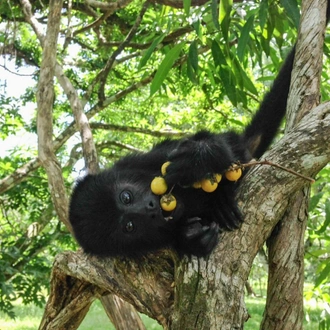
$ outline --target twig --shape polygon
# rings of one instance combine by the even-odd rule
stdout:
[[[105,89],[106,79],[109,73],[112,68],[115,61],[117,57],[124,49],[130,42],[132,38],[136,35],[137,30],[140,25],[144,15],[149,5],[148,1],[146,1],[143,5],[141,10],[133,26],[129,32],[125,39],[121,44],[113,53],[100,73],[98,78],[100,79],[99,95],[99,99],[103,101],[105,100]],[[97,79],[94,81],[96,82],[99,80]]]
[[[234,169],[233,170],[240,168],[244,168],[259,165],[269,165],[275,167],[276,167],[292,174],[302,178],[313,183],[316,181],[312,178],[301,174],[291,169],[285,167],[276,163],[271,162],[267,160],[263,160],[261,161],[251,161],[248,163],[242,164],[236,163],[238,164],[233,164],[230,169]]]

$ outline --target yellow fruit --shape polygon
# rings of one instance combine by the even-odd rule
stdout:
[[[214,177],[217,183],[219,183],[221,181],[222,177],[222,175],[220,174],[214,174]]]
[[[153,193],[157,195],[161,195],[165,193],[167,190],[167,185],[165,179],[162,177],[155,177],[152,181],[150,186]]]
[[[202,186],[200,181],[198,182],[193,183],[192,187],[196,189],[200,189]]]
[[[160,204],[161,208],[165,211],[171,211],[175,209],[177,204],[176,198],[171,194],[167,194],[167,195],[162,196],[160,200]]]
[[[225,173],[225,177],[230,181],[236,181],[241,177],[242,173],[242,169],[240,168],[239,168],[235,170],[230,170],[226,172]]]
[[[212,192],[216,190],[218,186],[218,184],[215,180],[211,179],[203,179],[201,182],[201,188],[206,192]]]
[[[166,169],[170,163],[169,161],[165,162],[161,167],[161,173],[164,177],[166,174]]]

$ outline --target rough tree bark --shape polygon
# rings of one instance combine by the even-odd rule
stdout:
[[[308,218],[308,204],[310,196],[310,187],[307,185],[294,194],[289,203],[286,213],[268,241],[269,255],[269,270],[266,306],[261,327],[263,329],[302,329],[303,315],[304,253],[304,236]],[[302,13],[296,48],[296,52],[292,76],[291,89],[288,101],[286,132],[291,131],[304,115],[319,104],[320,96],[320,86],[325,25],[327,0],[307,0],[302,2]]]
[[[131,305],[124,301],[124,300],[113,294],[108,294],[101,297],[101,302],[108,316],[112,323],[116,326],[116,330],[123,330],[132,329],[132,327],[137,330],[146,330],[146,329],[140,317],[137,313],[135,308]]]
[[[49,187],[54,205],[57,213],[62,222],[66,224],[69,229],[71,227],[68,221],[68,213],[67,215],[68,206],[67,199],[62,199],[66,194],[61,168],[54,152],[52,136],[53,136],[52,113],[53,108],[52,105],[55,97],[53,81],[54,79],[56,60],[56,53],[57,41],[59,30],[60,20],[63,1],[50,1],[51,8],[48,20],[46,37],[43,41],[43,53],[40,71],[37,96],[38,114],[37,121],[38,143],[38,152],[39,158],[45,169],[48,177]],[[25,11],[30,10],[30,6],[24,6]],[[21,1],[26,5],[24,0]]]
[[[77,329],[84,318],[95,298],[100,297],[104,291],[98,287],[87,282],[69,276],[61,272],[57,268],[53,268],[52,274],[50,298],[45,310],[44,316],[41,322],[39,329]],[[62,327],[64,323],[66,327]]]
[[[170,251],[160,251],[159,253],[134,261],[123,258],[117,259],[90,257],[81,252],[65,252],[57,256],[53,266],[52,283],[52,290],[46,308],[42,322],[39,329],[68,329],[72,322],[69,318],[62,317],[73,310],[83,312],[85,306],[88,302],[83,299],[74,299],[75,283],[70,287],[66,285],[67,282],[74,283],[77,281],[99,288],[99,291],[95,293],[94,298],[98,298],[103,294],[113,293],[132,305],[139,311],[155,319],[166,328],[173,312],[174,280],[174,269],[173,262],[178,258]],[[58,307],[55,303],[61,300],[62,291],[57,289],[66,287],[65,295],[72,298],[67,300]],[[126,329],[137,329],[138,322],[128,325]],[[118,325],[118,328],[124,329],[123,325]],[[80,319],[82,315],[76,315]]]

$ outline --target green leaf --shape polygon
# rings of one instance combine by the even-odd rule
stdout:
[[[299,26],[300,14],[297,1],[295,0],[280,0],[281,5],[284,7],[287,14],[291,19],[294,23],[297,29]]]
[[[263,30],[266,23],[268,12],[268,0],[262,0],[259,7],[259,24],[261,29]]]
[[[198,20],[194,22],[193,21],[192,25],[199,39],[201,39],[203,35],[202,32],[201,26],[200,24],[200,20]]]
[[[161,35],[153,41],[151,45],[147,50],[141,59],[140,63],[139,64],[138,69],[140,69],[145,66],[145,65],[149,59],[156,47],[161,43],[165,36],[166,35]]]
[[[198,77],[196,73],[193,69],[188,60],[187,65],[187,75],[190,80],[192,83],[197,85],[198,83]]]
[[[236,81],[235,76],[231,69],[230,65],[227,62],[226,58],[223,53],[217,41],[213,39],[211,47],[212,54],[216,68],[219,68],[219,76],[224,87],[227,95],[233,105],[236,106],[237,104],[237,98]]]
[[[315,283],[315,287],[319,286],[320,284],[329,278],[330,270],[330,264],[328,261],[325,267],[320,273],[318,277],[316,278]]]
[[[213,23],[216,28],[216,29],[220,29],[218,13],[218,5],[219,1],[217,0],[212,0],[211,5],[212,19]]]
[[[240,65],[237,59],[233,56],[233,60],[231,62],[231,67],[233,71],[233,73],[236,79],[236,84],[237,84],[236,88],[238,87],[239,90],[242,90],[244,86],[244,84],[242,74],[242,70]]]
[[[260,42],[261,40],[261,45],[263,50],[268,57],[270,54],[270,45],[268,41],[262,36]]]
[[[241,61],[243,61],[246,46],[250,38],[250,33],[253,27],[254,21],[254,15],[251,15],[243,27],[241,31],[241,35],[238,41],[237,52],[238,59]]]
[[[233,4],[232,0],[222,0],[220,1],[219,10],[219,19],[221,27],[222,33],[223,33],[223,37],[226,41],[228,40],[228,36],[230,21],[230,16],[232,5]]]
[[[214,62],[216,67],[218,66],[219,67],[222,65],[227,65],[227,62],[225,57],[217,41],[215,40],[212,41],[211,49]]]
[[[235,68],[236,76],[236,78],[239,74],[239,81],[240,81],[242,86],[240,87],[243,87],[250,92],[255,95],[258,95],[258,92],[256,88],[251,80],[248,76],[245,71],[241,66],[238,60],[236,59],[234,59],[233,63]]]
[[[230,13],[232,6],[232,0],[221,0],[219,6],[219,20],[221,24],[226,18],[227,18]],[[219,2],[217,1],[216,1],[217,3]]]
[[[324,193],[325,192],[320,192],[311,197],[309,203],[309,207],[308,211],[310,212],[314,210],[318,204]]]
[[[166,55],[159,67],[151,84],[150,89],[150,96],[152,96],[159,88],[171,69],[175,61],[178,57],[185,43],[180,43],[173,47]]]
[[[191,3],[191,0],[183,0],[183,4],[184,10],[186,15],[189,16]]]
[[[323,224],[320,229],[315,232],[318,234],[322,234],[328,227],[330,223],[330,200],[328,199],[325,203],[325,220]]]
[[[191,64],[195,72],[196,71],[197,73],[198,69],[198,53],[197,42],[195,41],[193,41],[189,47],[188,60]]]
[[[221,67],[219,73],[219,74],[227,95],[233,105],[236,106],[237,104],[237,95],[236,90],[235,77],[231,70],[227,67]]]
[[[195,41],[193,41],[189,48],[187,64],[187,74],[189,79],[195,84],[199,83],[198,82],[198,55],[197,42]]]

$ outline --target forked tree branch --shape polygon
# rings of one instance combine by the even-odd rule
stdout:
[[[303,320],[304,254],[305,241],[304,240],[308,217],[308,204],[310,196],[310,185],[305,185],[291,196],[288,201],[288,207],[276,231],[268,241],[269,257],[269,269],[266,308],[260,329],[281,328],[301,329]],[[319,104],[320,98],[320,85],[322,66],[322,61],[327,4],[327,0],[303,0],[302,5],[302,13],[296,48],[294,64],[292,73],[290,93],[288,99],[286,127],[286,132],[291,131],[303,117]],[[282,310],[279,316],[278,310]]]
[[[141,23],[143,17],[148,7],[149,3],[146,1],[143,5],[141,10],[133,26],[129,32],[125,39],[112,54],[104,67],[96,78],[94,83],[100,82],[100,86],[98,92],[100,102],[101,101],[105,100],[105,87],[107,78],[111,70],[116,59],[124,49],[129,43],[135,35],[137,32],[137,30]]]
[[[90,0],[86,0],[86,4],[89,6],[94,7],[101,9],[104,13],[93,22],[87,25],[80,29],[75,31],[72,33],[73,37],[79,34],[87,31],[91,29],[98,29],[100,26],[104,21],[118,10],[125,7],[134,0],[118,0],[114,2],[109,3],[106,3],[98,1]]]
[[[167,251],[160,252],[148,258],[136,261],[120,258],[103,258],[89,257],[82,253],[66,252],[58,256],[55,263],[55,268],[61,270],[62,276],[69,276],[94,285],[108,292],[112,292],[131,303],[140,311],[156,319],[167,329],[185,329],[191,313],[209,309],[214,312],[202,316],[209,329],[227,329],[229,324],[241,328],[246,316],[243,299],[244,286],[250,270],[254,257],[284,212],[288,201],[293,193],[305,186],[305,181],[283,171],[275,170],[268,165],[252,168],[243,181],[239,193],[240,203],[246,219],[241,228],[236,231],[223,233],[216,251],[207,259],[192,258],[190,262],[178,263],[177,257]],[[317,172],[330,161],[330,121],[330,102],[316,108],[292,131],[276,144],[267,157],[271,161],[282,164],[306,175],[312,175]],[[51,305],[56,299],[50,295],[47,310],[52,310]],[[52,317],[58,319],[60,314],[53,313]],[[309,134],[310,130],[314,132],[312,140]],[[203,325],[197,323],[197,328],[203,328]]]

